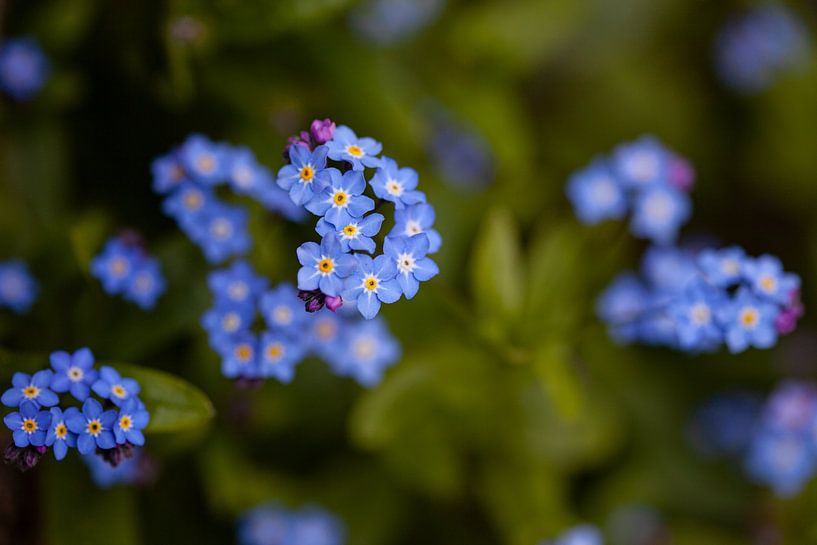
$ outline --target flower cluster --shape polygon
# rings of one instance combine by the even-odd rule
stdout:
[[[719,426],[719,430],[712,430],[711,436],[721,443],[718,432],[729,437],[727,448],[709,450],[740,460],[752,481],[771,487],[781,498],[796,495],[817,472],[817,384],[797,381],[788,381],[779,385],[763,404],[747,402],[746,394],[741,397],[720,397],[706,404],[701,411],[710,414],[715,406],[731,414],[728,418],[720,417],[714,424]]]
[[[17,409],[5,416],[4,423],[11,430],[14,444],[6,450],[5,458],[8,463],[15,463],[22,471],[33,467],[50,446],[57,460],[63,460],[69,448],[75,448],[83,455],[96,453],[112,466],[116,466],[124,459],[132,456],[134,447],[141,446],[146,442],[142,431],[149,423],[149,414],[139,397],[140,386],[135,380],[121,377],[115,369],[103,365],[98,371],[94,367],[94,356],[88,348],[82,348],[72,354],[62,351],[52,353],[50,357],[51,369],[45,369],[30,375],[18,372],[13,375],[11,388],[5,391],[0,399],[3,405]],[[59,394],[68,394],[82,406],[60,407]],[[93,392],[103,403],[91,396]]]
[[[599,529],[594,526],[587,524],[583,524],[566,531],[560,536],[554,540],[547,540],[540,543],[540,545],[603,545],[603,538]]]
[[[208,262],[221,263],[232,257],[246,254],[250,250],[252,242],[247,226],[249,211],[245,206],[229,203],[216,193],[220,185],[230,189],[234,194],[247,196],[262,204],[268,210],[276,212],[290,219],[299,219],[304,213],[289,201],[285,192],[278,188],[270,171],[258,162],[250,149],[212,141],[201,134],[193,134],[169,154],[157,158],[152,164],[153,188],[156,193],[166,195],[163,205],[164,213],[175,219],[182,231],[201,248]]]
[[[257,274],[246,261],[237,261],[228,268],[211,273],[208,282],[214,298],[214,306],[202,317],[202,326],[208,333],[211,347],[222,356],[222,373],[231,379],[256,380],[272,378],[287,384],[293,379],[296,367],[307,355],[315,355],[325,360],[336,374],[353,378],[365,386],[373,386],[380,382],[384,370],[398,361],[400,353],[400,347],[381,320],[367,322],[347,316],[348,312],[311,314],[306,311],[298,298],[298,292],[291,284],[283,283],[269,290],[267,280]],[[260,313],[263,326],[257,324]]]
[[[800,280],[798,276],[784,271],[779,260],[769,254],[752,259],[739,246],[718,250],[707,249],[697,253],[672,247],[653,247],[647,251],[642,262],[641,277],[627,272],[616,278],[599,299],[597,309],[599,316],[608,324],[611,336],[617,341],[625,343],[636,342],[670,347],[692,352],[713,351],[725,344],[732,353],[742,352],[750,347],[769,348],[777,342],[778,336],[792,332],[803,312],[799,294]]]
[[[571,176],[567,186],[567,194],[579,219],[586,224],[596,224],[608,219],[621,219],[630,213],[630,230],[636,236],[663,245],[674,243],[682,226],[690,218],[692,207],[688,193],[694,184],[695,174],[691,164],[665,147],[654,137],[646,136],[635,141],[618,146],[609,157],[597,158],[589,165]]]
[[[753,9],[729,22],[720,33],[715,43],[716,68],[721,79],[732,88],[748,93],[758,92],[768,87],[782,74],[806,65],[810,42],[806,26],[798,16],[783,5],[765,5]]]
[[[25,263],[18,260],[0,262],[0,308],[7,308],[19,314],[27,312],[35,301],[38,293],[38,284],[29,271]]]
[[[301,268],[298,274],[298,287],[309,311],[316,311],[326,305],[334,311],[345,301],[353,301],[365,319],[375,318],[383,304],[395,303],[402,295],[411,300],[416,294],[420,283],[438,275],[438,266],[427,256],[440,249],[441,237],[432,227],[435,219],[434,209],[427,203],[425,194],[417,190],[418,173],[410,168],[402,168],[391,158],[379,155],[382,148],[380,143],[370,138],[360,138],[347,126],[336,127],[330,120],[315,120],[309,131],[291,139],[286,152],[289,163],[278,172],[277,184],[288,192],[293,202],[320,217],[315,229],[322,238],[320,243],[306,242],[296,251]],[[394,206],[394,226],[383,241],[383,253],[376,255],[377,245],[373,238],[379,233],[385,217],[374,210],[387,202]],[[369,187],[379,202],[364,194]],[[367,183],[367,169],[375,169]]]
[[[144,310],[152,309],[167,287],[161,268],[161,264],[158,259],[147,254],[140,237],[129,232],[119,237],[108,240],[100,254],[93,259],[90,266],[91,274],[100,281],[104,290],[110,295],[122,295],[124,299],[134,303]]]
[[[342,545],[346,542],[344,524],[334,515],[323,509],[316,507],[306,507],[294,511],[283,508],[275,504],[266,504],[255,508],[244,514],[238,522],[238,545]]]
[[[29,38],[14,38],[0,42],[0,91],[15,100],[23,101],[28,100],[38,93],[48,79],[50,70],[48,60],[37,43]]]

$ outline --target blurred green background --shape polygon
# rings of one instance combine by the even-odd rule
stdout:
[[[817,264],[817,71],[813,62],[757,96],[738,96],[719,83],[712,68],[713,38],[730,15],[750,4],[743,1],[629,0],[450,0],[438,19],[416,35],[391,46],[373,45],[349,28],[353,0],[239,0],[187,1],[1,0],[3,36],[32,35],[50,57],[54,74],[42,93],[30,103],[0,102],[0,258],[18,256],[28,261],[43,290],[31,315],[0,314],[0,345],[27,354],[89,345],[99,358],[159,368],[183,377],[210,396],[218,413],[209,428],[150,435],[147,449],[161,464],[158,481],[144,488],[95,489],[74,453],[59,465],[49,458],[25,476],[0,467],[0,544],[233,544],[235,519],[240,512],[270,498],[295,506],[315,501],[338,514],[348,526],[350,545],[532,545],[582,520],[603,524],[623,505],[646,505],[658,511],[675,545],[806,545],[817,543],[817,483],[786,502],[746,482],[739,469],[699,458],[686,443],[686,426],[693,407],[712,394],[735,385],[765,392],[784,376],[814,377],[817,338],[811,316],[774,350],[695,357],[663,350],[615,347],[593,314],[594,299],[618,271],[636,266],[644,247],[616,223],[588,229],[576,221],[562,190],[568,174],[617,144],[650,132],[693,162],[698,172],[694,217],[684,232],[744,246],[750,254],[773,253],[803,278],[806,309],[817,303],[810,286]],[[210,303],[204,258],[162,212],[150,185],[149,163],[194,131],[251,148],[265,165],[276,171],[287,136],[326,116],[382,141],[387,154],[419,171],[445,242],[436,259],[442,271],[413,301],[392,305],[382,313],[403,345],[404,357],[372,391],[335,376],[319,361],[306,361],[289,387],[271,382],[258,391],[237,390],[223,377],[198,320]],[[152,314],[105,295],[86,267],[107,237],[124,227],[139,229],[164,265],[170,288]],[[488,187],[470,189],[448,183],[429,160],[437,110],[484,137],[494,158]],[[312,231],[264,214],[254,208],[252,262],[275,282],[295,279],[295,249]],[[817,3],[791,2],[813,31],[817,22]]]

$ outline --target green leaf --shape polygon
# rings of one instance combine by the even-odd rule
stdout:
[[[150,423],[145,431],[149,433],[165,433],[190,430],[206,425],[214,415],[215,411],[209,398],[199,389],[186,381],[164,372],[135,365],[117,363],[110,365],[124,376],[133,378],[139,382],[141,387],[140,397],[144,402],[151,415]]]

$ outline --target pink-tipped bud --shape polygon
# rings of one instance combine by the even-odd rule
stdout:
[[[337,125],[328,118],[327,119],[321,120],[316,119],[311,123],[310,132],[312,138],[316,144],[320,145],[324,144],[332,139]]]
[[[692,190],[695,182],[696,174],[694,168],[690,162],[683,158],[675,156],[670,160],[669,169],[669,183],[681,191],[687,192]]]
[[[325,296],[325,305],[330,311],[335,312],[343,306],[343,299],[339,296]]]

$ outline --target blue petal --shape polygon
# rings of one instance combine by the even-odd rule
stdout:
[[[29,435],[29,441],[32,446],[44,446],[45,442],[46,432],[45,430],[39,430]]]
[[[82,382],[75,382],[71,384],[70,391],[73,396],[80,401],[85,401],[88,397],[90,393],[90,389],[86,383]]]
[[[12,433],[15,446],[22,448],[29,446],[29,434],[22,430],[18,429]]]
[[[96,443],[100,448],[105,450],[114,448],[116,446],[116,442],[114,436],[112,432],[106,430],[99,433],[99,434],[96,438]]]
[[[296,253],[300,264],[306,267],[313,267],[316,262],[320,260],[321,250],[318,244],[314,242],[306,242],[296,249]]]
[[[104,428],[108,429],[112,428],[117,418],[117,412],[113,410],[108,410],[110,411],[106,411],[99,417],[100,421]]]
[[[102,413],[103,409],[100,403],[93,398],[89,398],[83,403],[82,412],[88,419],[95,419],[99,417]]]
[[[42,406],[49,407],[59,404],[59,399],[57,395],[52,391],[47,389],[40,390],[37,400]]]
[[[55,457],[58,461],[64,459],[66,455],[68,450],[68,446],[66,442],[62,440],[55,443],[54,442],[53,449]]]
[[[32,385],[40,389],[46,389],[50,385],[53,375],[53,371],[49,370],[41,370],[33,375],[31,382]]]
[[[76,351],[73,356],[73,361],[74,365],[86,370],[91,368],[94,363],[94,358],[93,354],[89,348],[83,347]]]
[[[419,289],[419,281],[409,274],[400,274],[397,276],[397,280],[406,298],[407,299],[411,299],[415,296]]]
[[[414,277],[421,281],[425,281],[429,280],[438,274],[439,274],[439,269],[436,263],[429,258],[423,258],[416,262],[413,272]]]
[[[56,371],[65,371],[70,366],[72,361],[71,356],[67,352],[63,351],[52,352],[49,359],[52,366]]]
[[[68,391],[71,386],[71,382],[67,375],[63,372],[54,375],[50,387],[53,391],[61,393]]]
[[[10,413],[4,417],[4,422],[7,427],[11,430],[21,429],[22,425],[22,416],[18,413]]]
[[[65,411],[64,418],[64,422],[71,432],[79,434],[85,431],[87,423],[87,419],[75,408],[70,408]]]
[[[400,297],[402,293],[401,287],[396,279],[389,279],[391,280],[381,281],[377,290],[377,297],[383,302],[388,304],[396,302]]]
[[[135,445],[140,446],[144,445],[145,441],[144,437],[143,432],[133,429],[126,433],[127,440],[131,443]]]
[[[23,397],[22,391],[18,388],[8,389],[0,398],[0,402],[4,405],[10,407],[15,407],[19,405]]]
[[[21,389],[29,386],[31,379],[30,375],[23,373],[18,372],[13,374],[12,381],[12,385],[16,388]]]
[[[94,451],[96,447],[96,443],[93,437],[87,434],[83,434],[78,437],[77,441],[77,445],[78,451],[82,454],[88,454]]]
[[[357,300],[357,307],[361,314],[367,319],[371,319],[375,317],[379,311],[381,304],[378,298],[369,293],[361,293]]]

